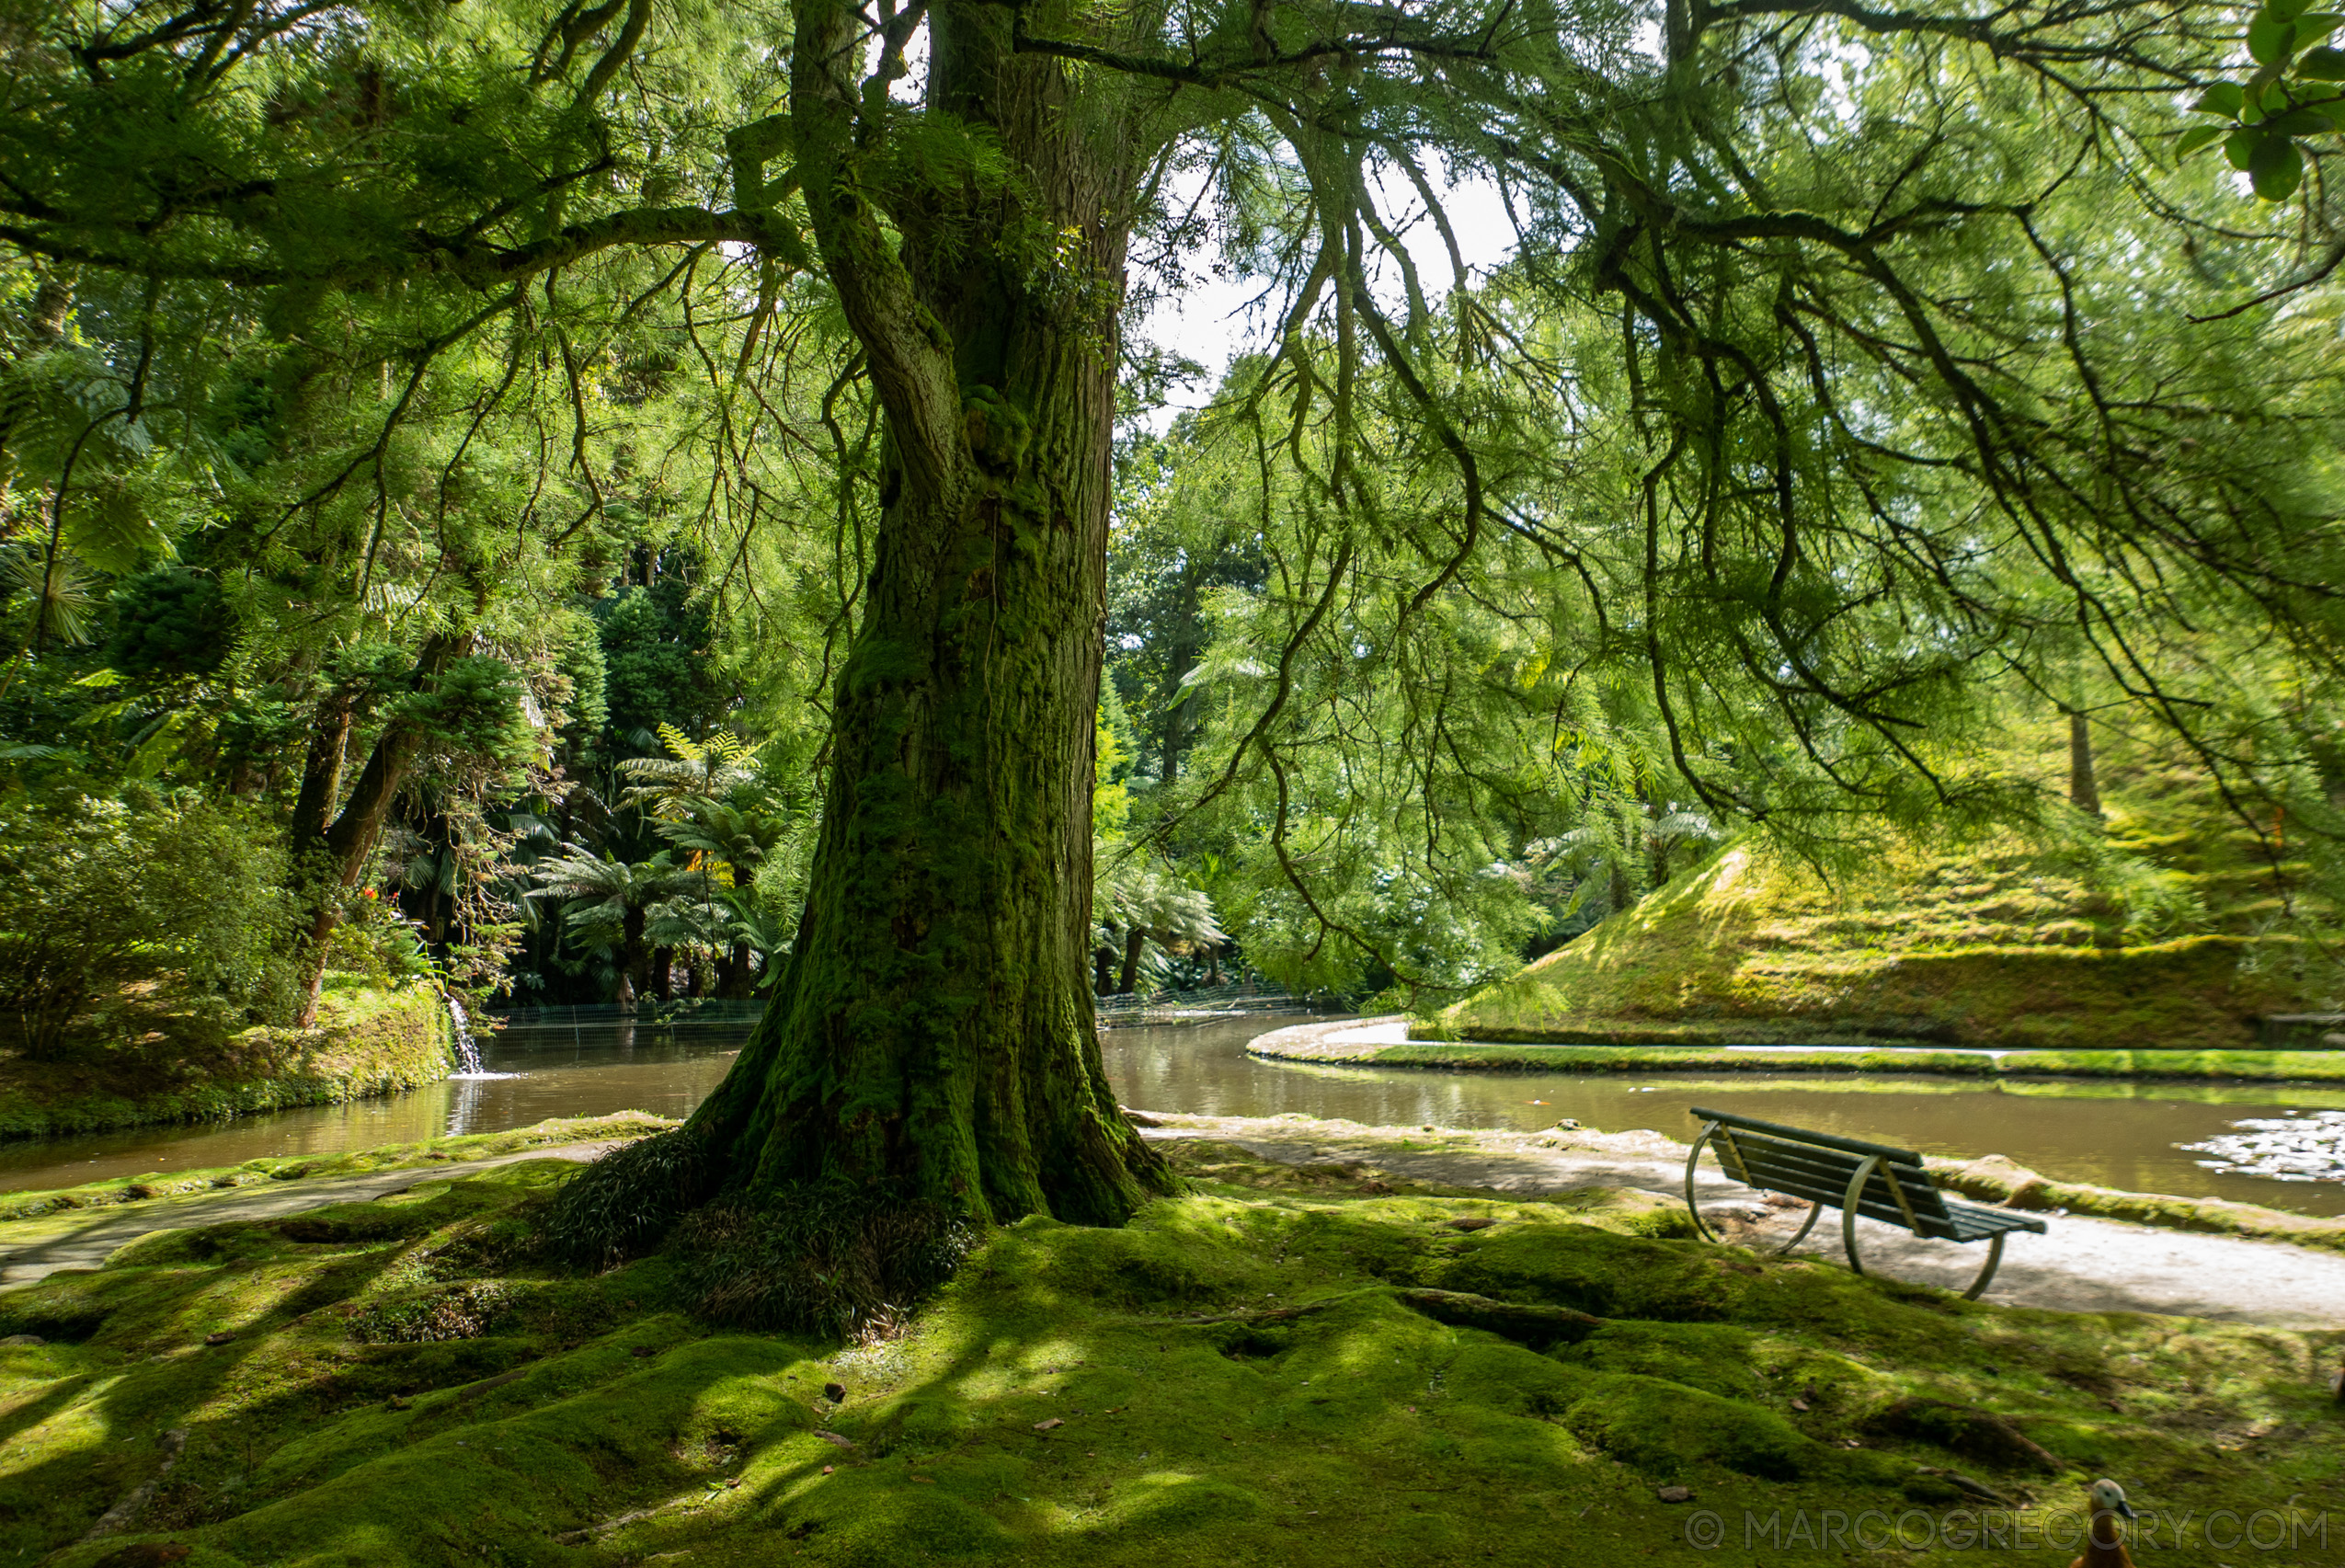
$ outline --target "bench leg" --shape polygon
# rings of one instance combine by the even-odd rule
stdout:
[[[1716,1130],[1719,1123],[1707,1123],[1692,1145],[1686,1166],[1684,1187],[1690,1218],[1699,1238],[1717,1244],[1722,1240],[1707,1228],[1699,1216],[1695,1186],[1698,1161],[1703,1148]]]
[[[1865,1273],[1859,1255],[1857,1242],[1858,1208],[1865,1185],[1883,1162],[1880,1155],[1868,1157],[1858,1168],[1845,1193],[1842,1206],[1844,1250],[1853,1272],[1860,1276]]]
[[[1998,1268],[2008,1233],[1999,1231],[1991,1238],[1989,1252],[1982,1270],[1963,1295],[1965,1299],[1977,1299],[1985,1289]]]
[[[1780,1246],[1775,1249],[1773,1254],[1778,1256],[1789,1254],[1812,1230],[1820,1216],[1824,1204],[1820,1201],[1811,1202],[1810,1210],[1798,1232]]]
[[[1687,1164],[1684,1187],[1690,1218],[1699,1237],[1717,1244],[1724,1244],[1722,1239],[1707,1228],[1699,1216],[1695,1184],[1699,1158],[1702,1149],[1715,1132],[1718,1123],[1708,1123],[1691,1148]],[[1774,1250],[1771,1255],[1784,1255],[1791,1252],[1813,1230],[1824,1206],[1821,1202],[1812,1202],[1809,1212],[1800,1229],[1790,1239]]]

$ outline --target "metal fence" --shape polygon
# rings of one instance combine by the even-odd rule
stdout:
[[[2260,1021],[2261,1044],[2268,1048],[2319,1050],[2345,1047],[2345,1013],[2265,1014]]]
[[[1297,996],[1274,986],[1251,983],[1190,990],[1163,990],[1094,998],[1098,1026],[1105,1028],[1205,1023],[1220,1018],[1243,1014],[1304,1013],[1333,1010],[1341,1004],[1331,997]]]
[[[501,1030],[564,1030],[612,1027],[631,1024],[636,1026],[666,1028],[701,1024],[754,1025],[766,1008],[763,1000],[688,999],[675,1001],[647,1003],[630,1009],[610,1004],[516,1008],[493,1015],[493,1021]]]

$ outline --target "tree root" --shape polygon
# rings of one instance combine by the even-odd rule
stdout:
[[[1407,1307],[1435,1320],[1456,1326],[1483,1330],[1526,1344],[1576,1343],[1604,1325],[1607,1320],[1567,1308],[1503,1301],[1476,1294],[1425,1288],[1398,1289],[1395,1297]]]
[[[184,1429],[174,1429],[165,1433],[160,1440],[166,1457],[154,1475],[125,1495],[103,1515],[82,1539],[85,1543],[120,1533],[128,1528],[143,1511],[165,1479],[172,1472],[189,1434]]]
[[[2010,1469],[2057,1474],[2065,1471],[2065,1464],[2019,1431],[2008,1418],[1987,1411],[1925,1398],[1909,1398],[1896,1402],[1875,1414],[1868,1424],[1880,1430],[1926,1441],[1957,1453]]]

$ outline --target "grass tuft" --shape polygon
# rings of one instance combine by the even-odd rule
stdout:
[[[704,1138],[689,1127],[631,1144],[601,1157],[562,1188],[546,1215],[543,1234],[548,1252],[555,1258],[587,1267],[609,1267],[657,1249],[685,1213],[707,1200],[715,1185],[715,1165]]]
[[[688,1216],[673,1238],[684,1285],[700,1314],[716,1323],[855,1340],[898,1327],[917,1301],[952,1276],[975,1242],[974,1233],[964,1220],[932,1204],[899,1200],[883,1190],[836,1179],[788,1188],[751,1207],[736,1203],[717,1203]]]

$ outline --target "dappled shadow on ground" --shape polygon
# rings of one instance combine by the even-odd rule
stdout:
[[[1201,1189],[1112,1232],[1030,1220],[998,1233],[898,1336],[844,1350],[784,1336],[712,1331],[679,1310],[672,1268],[658,1256],[591,1277],[529,1263],[532,1207],[566,1168],[527,1163],[378,1202],[150,1239],[106,1267],[0,1297],[0,1331],[44,1333],[53,1344],[0,1351],[0,1551],[85,1568],[137,1539],[189,1545],[189,1568],[342,1563],[915,1562],[985,1555],[1023,1563],[1606,1563],[1681,1559],[1689,1511],[1658,1491],[1683,1484],[1707,1509],[1946,1511],[1999,1496],[2065,1503],[2087,1473],[2112,1472],[2161,1506],[2284,1507],[2337,1474],[2339,1440],[2319,1379],[2338,1337],[1996,1310],[1944,1294],[1676,1239],[1683,1216],[1642,1196],[1587,1191],[1550,1200],[1429,1191],[1356,1162],[1283,1167],[1222,1144],[1178,1150]],[[74,1545],[108,1507],[160,1472],[165,1431],[186,1430],[187,1446],[129,1534]]]

